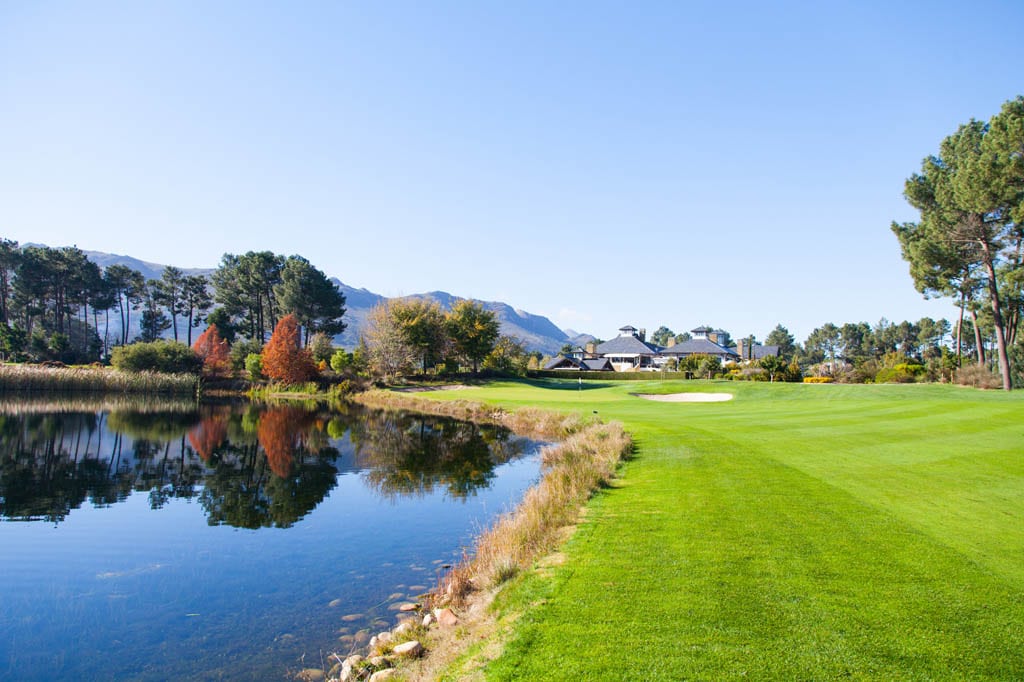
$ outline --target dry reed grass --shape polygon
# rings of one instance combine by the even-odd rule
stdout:
[[[47,367],[27,365],[0,365],[0,392],[19,391],[51,391],[65,393],[90,391],[101,392],[194,395],[198,390],[198,380],[196,376],[150,372],[127,372],[101,367]]]

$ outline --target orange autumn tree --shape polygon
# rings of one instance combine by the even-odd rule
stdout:
[[[264,374],[272,379],[285,384],[292,384],[306,381],[316,376],[316,366],[310,352],[300,346],[300,327],[296,316],[290,313],[279,321],[270,340],[264,348],[262,356]]]
[[[216,325],[211,325],[199,336],[193,345],[193,349],[203,361],[203,374],[210,376],[225,376],[230,372],[231,364],[229,345],[227,341],[221,338]]]

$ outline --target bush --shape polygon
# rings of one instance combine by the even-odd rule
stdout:
[[[996,373],[983,366],[975,364],[970,364],[962,367],[954,373],[954,379],[957,383],[962,385],[985,389],[998,389],[1002,388],[1002,378]]]
[[[246,364],[248,356],[254,354],[261,354],[263,346],[260,342],[253,340],[242,340],[236,342],[231,346],[230,353],[232,367],[237,370],[246,369]]]
[[[250,353],[245,359],[245,369],[251,380],[255,381],[263,378],[263,370],[262,355],[255,353]]]
[[[832,377],[822,376],[809,376],[803,378],[803,383],[808,384],[825,384],[832,383],[833,381]]]
[[[331,338],[322,332],[317,332],[311,337],[308,348],[313,358],[318,364],[322,362],[325,363],[329,362],[334,352]]]
[[[352,364],[352,356],[343,349],[339,349],[331,356],[330,361],[331,369],[337,373],[341,373]]]
[[[203,361],[192,349],[180,342],[161,340],[150,342],[140,342],[125,346],[114,347],[110,363],[117,369],[134,372],[149,371],[172,373],[198,374],[202,369]]]
[[[916,381],[918,377],[925,373],[925,367],[919,364],[899,363],[892,367],[884,367],[875,375],[875,383],[912,383]]]

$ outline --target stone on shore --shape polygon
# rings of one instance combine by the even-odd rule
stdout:
[[[397,670],[393,668],[390,668],[374,672],[369,679],[369,682],[382,682],[391,679],[397,672]]]
[[[434,615],[439,625],[443,627],[452,627],[458,624],[459,620],[458,618],[450,608],[445,608],[443,609],[438,609],[434,611]]]
[[[414,658],[419,656],[423,653],[424,649],[420,642],[413,640],[395,646],[393,649],[393,653],[399,657]]]

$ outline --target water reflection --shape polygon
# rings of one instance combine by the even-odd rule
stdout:
[[[525,453],[533,444],[497,428],[483,428],[446,419],[369,411],[354,407],[342,411],[294,406],[148,404],[138,411],[121,405],[105,411],[62,402],[50,411],[34,402],[21,411],[8,400],[0,407],[0,518],[59,523],[87,501],[98,507],[121,503],[133,492],[147,493],[150,507],[158,510],[174,499],[198,500],[209,523],[249,529],[292,526],[314,510],[337,484],[338,473],[359,472],[370,489],[385,499],[426,495],[443,489],[450,498],[465,499],[491,484],[495,467]]]

